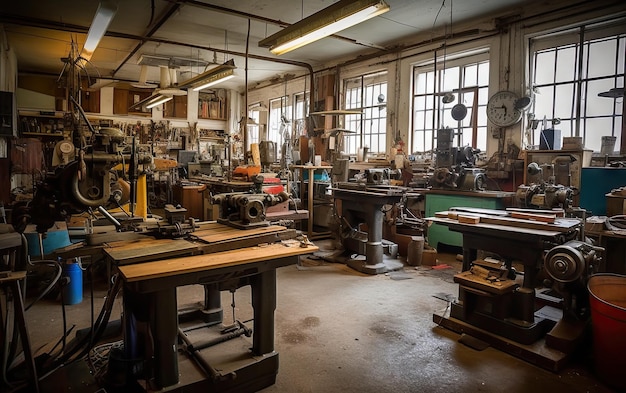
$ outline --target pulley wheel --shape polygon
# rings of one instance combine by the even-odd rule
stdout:
[[[564,283],[575,281],[583,275],[586,265],[585,259],[581,252],[567,245],[561,245],[553,248],[546,254],[544,267],[549,275],[556,281]]]

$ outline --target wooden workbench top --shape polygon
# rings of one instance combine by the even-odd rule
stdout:
[[[207,243],[218,242],[228,240],[234,240],[239,238],[248,237],[269,233],[285,231],[287,228],[282,226],[274,225],[257,227],[243,230],[219,223],[215,222],[211,222],[202,225],[200,229],[192,233],[196,238]]]
[[[127,282],[131,282],[172,276],[246,264],[312,253],[318,250],[317,246],[310,245],[306,247],[301,247],[294,241],[293,246],[280,243],[269,244],[221,252],[143,263],[118,267],[119,271]]]
[[[148,260],[152,260],[165,258],[183,254],[189,254],[195,252],[199,247],[195,244],[183,239],[172,239],[166,238],[160,239],[150,236],[143,236],[139,239],[130,241],[121,241],[110,243],[108,248],[104,248],[104,252],[117,264],[122,264],[135,263]]]

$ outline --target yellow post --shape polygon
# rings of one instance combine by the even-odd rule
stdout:
[[[140,174],[137,181],[137,188],[136,193],[137,197],[137,201],[135,209],[135,216],[140,216],[144,218],[144,221],[147,217],[147,203],[148,205],[147,196],[147,178],[145,174]]]

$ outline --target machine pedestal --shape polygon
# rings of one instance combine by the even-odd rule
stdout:
[[[433,314],[433,322],[445,328],[460,334],[465,333],[485,342],[497,349],[510,354],[542,368],[554,372],[560,372],[570,359],[571,355],[555,349],[547,347],[544,339],[541,339],[531,344],[527,345],[519,343],[462,321],[453,317],[446,317],[441,315]]]
[[[494,332],[498,332],[498,335],[521,344],[529,345],[541,339],[554,326],[555,322],[546,318],[536,317],[534,322],[530,323],[519,320],[499,319],[483,313],[475,311],[468,313],[462,304],[455,302],[451,304],[451,316],[479,328]]]
[[[357,259],[359,258],[350,259],[346,262],[348,266],[360,272],[368,274],[377,274],[388,273],[386,272],[402,269],[404,265],[399,259],[394,259],[387,255],[382,255],[382,261],[378,263],[371,263],[366,259]]]

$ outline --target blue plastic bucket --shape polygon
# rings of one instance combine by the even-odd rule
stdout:
[[[65,277],[69,278],[69,283],[63,288],[63,297],[65,305],[74,305],[82,302],[83,292],[83,281],[82,270],[79,263],[74,262],[64,264],[63,273]]]

